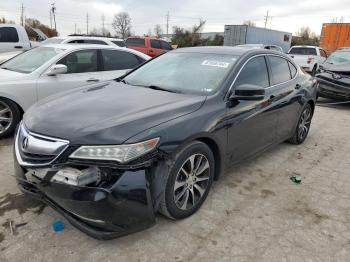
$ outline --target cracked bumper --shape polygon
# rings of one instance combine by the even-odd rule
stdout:
[[[155,223],[155,214],[150,189],[149,175],[146,169],[141,169],[134,171],[123,171],[121,176],[112,186],[107,189],[98,187],[74,186],[56,182],[52,182],[48,179],[39,179],[35,177],[29,181],[26,177],[26,170],[20,166],[15,158],[15,173],[19,188],[23,192],[46,203],[60,213],[75,227],[92,237],[99,239],[111,239],[142,230],[151,226]]]

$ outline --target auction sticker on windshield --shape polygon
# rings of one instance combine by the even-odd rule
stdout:
[[[204,61],[203,61],[201,65],[208,66],[218,67],[223,68],[227,68],[230,64],[231,63],[218,61],[212,60],[206,60]]]

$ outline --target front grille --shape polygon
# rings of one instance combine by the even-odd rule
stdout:
[[[18,131],[16,136],[15,149],[16,156],[19,163],[23,166],[43,166],[48,165],[52,163],[65,151],[69,144],[69,141],[40,135],[31,132],[26,129],[23,124],[21,124]]]

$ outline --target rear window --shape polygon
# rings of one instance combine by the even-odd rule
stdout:
[[[18,34],[16,29],[12,27],[1,27],[0,30],[0,42],[18,42],[19,40]]]
[[[111,42],[120,47],[125,47],[126,45],[124,41],[111,41]]]
[[[151,47],[157,49],[161,49],[161,44],[159,40],[155,40],[151,39],[150,41],[151,45]]]
[[[145,40],[141,38],[130,38],[126,40],[127,47],[128,46],[138,46],[142,47],[140,46],[144,47],[145,45]]]
[[[302,55],[317,55],[316,49],[315,48],[299,47],[296,47],[292,48],[289,52],[289,54]]]

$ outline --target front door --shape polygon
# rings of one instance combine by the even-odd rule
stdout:
[[[275,140],[276,134],[277,119],[276,114],[277,108],[274,99],[276,90],[270,87],[269,74],[265,56],[257,56],[252,58],[246,63],[236,79],[233,88],[233,92],[243,85],[252,85],[265,88],[265,95],[264,99],[257,101],[239,100],[234,103],[228,108],[227,113],[228,139],[228,148],[227,152],[231,163],[235,163],[260,151],[272,144]]]

